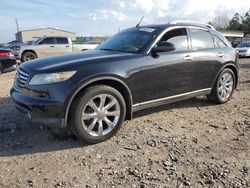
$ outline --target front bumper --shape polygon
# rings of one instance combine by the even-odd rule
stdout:
[[[17,51],[13,50],[12,52],[16,59],[19,60],[21,59],[21,51],[19,50],[15,50]]]
[[[241,53],[240,51],[239,56],[240,57],[250,57],[250,53],[249,52]]]
[[[54,100],[49,99],[30,96],[20,93],[13,88],[12,88],[10,92],[11,97],[14,104],[17,110],[27,119],[35,123],[40,124],[47,126],[52,127],[62,128],[66,126],[65,122],[63,117],[64,117],[62,112],[64,108],[63,109],[63,104],[60,103]]]

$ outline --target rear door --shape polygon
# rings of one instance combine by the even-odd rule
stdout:
[[[69,41],[67,37],[56,37],[56,41],[57,43],[55,47],[55,49],[57,53],[57,54],[61,54],[68,53],[72,52],[72,51]]]
[[[209,31],[205,29],[195,28],[191,27],[190,29],[189,27],[189,34],[191,43],[192,51],[192,70],[193,74],[192,81],[192,87],[191,85],[192,90],[197,90],[211,88],[221,66],[224,60],[224,57],[223,50],[216,46],[215,41],[212,35]]]

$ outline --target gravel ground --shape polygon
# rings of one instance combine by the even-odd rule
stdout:
[[[239,85],[231,101],[223,105],[214,105],[210,103],[203,97],[196,98],[136,113],[134,119],[125,123],[123,127],[116,136],[105,142],[94,145],[87,145],[73,137],[62,139],[53,137],[47,128],[25,121],[16,111],[10,102],[9,93],[14,77],[14,72],[1,75],[0,80],[0,187],[240,187],[250,187],[250,63],[250,59],[241,59],[240,80]]]

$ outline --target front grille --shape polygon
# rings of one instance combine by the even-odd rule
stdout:
[[[15,81],[16,86],[21,87],[19,88],[23,88],[25,84],[26,84],[29,77],[29,74],[25,71],[19,68],[17,71]]]
[[[246,53],[248,51],[246,50],[239,50],[240,53]]]

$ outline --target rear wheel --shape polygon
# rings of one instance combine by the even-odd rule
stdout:
[[[83,140],[88,143],[96,143],[104,141],[115,135],[120,128],[123,122],[125,117],[126,107],[125,102],[121,94],[115,89],[109,86],[103,85],[97,85],[88,88],[79,96],[72,106],[70,123],[72,127],[73,131],[77,136]]]
[[[216,103],[220,104],[228,102],[231,98],[234,90],[235,88],[235,81],[236,81],[234,72],[230,69],[226,68],[220,74],[213,87],[211,92],[207,97],[210,101]]]
[[[34,59],[38,58],[37,57],[35,53],[30,51],[26,51],[28,52],[25,52],[22,54],[21,61],[24,62]]]

